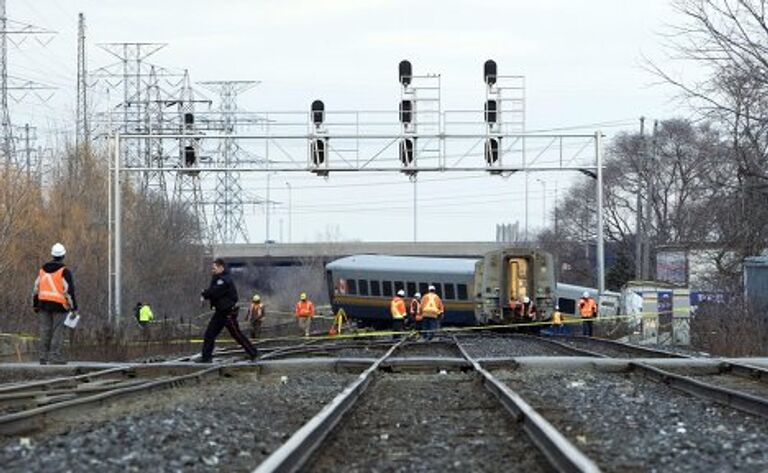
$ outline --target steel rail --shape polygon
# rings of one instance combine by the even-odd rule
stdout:
[[[74,399],[68,399],[63,401],[10,414],[0,416],[0,435],[12,435],[38,429],[47,415],[84,407],[85,406],[144,391],[180,386],[192,380],[197,381],[204,377],[214,375],[220,375],[222,366],[219,365],[188,374],[170,377],[158,380],[149,380],[145,383],[133,386],[123,387],[93,395]]]
[[[644,377],[705,400],[713,401],[754,415],[768,418],[768,399],[763,398],[732,389],[707,383],[651,366],[644,363],[630,362],[629,365],[631,369],[639,371]]]
[[[293,472],[299,470],[343,417],[362,395],[370,384],[374,374],[380,366],[404,341],[404,339],[396,343],[382,356],[372,364],[352,383],[348,386],[318,413],[298,430],[279,448],[266,459],[255,469],[253,473],[282,472]]]
[[[768,418],[768,399],[759,397],[754,395],[729,388],[699,381],[686,376],[661,369],[642,362],[629,361],[628,365],[630,369],[638,372],[646,378],[701,399],[715,402],[751,414]],[[722,362],[723,369],[731,369],[741,373],[748,371],[754,376],[757,372],[764,380],[763,376],[768,377],[768,370],[727,362]],[[612,358],[606,355],[583,350],[589,356],[597,355],[602,358]],[[685,355],[680,355],[679,358],[692,358]],[[606,339],[596,339],[604,341]]]
[[[653,348],[634,345],[624,342],[596,337],[572,336],[571,339],[592,343],[601,344],[614,347],[618,349],[623,349],[629,351],[651,355],[655,357],[676,358],[692,358],[690,355],[672,352]]]
[[[471,357],[459,342],[455,340],[457,346],[466,360],[470,363],[475,371],[481,375],[485,386],[515,418],[522,426],[522,428],[557,471],[564,472],[600,472],[599,467],[575,446],[562,434],[529,405],[523,398],[481,366],[478,361]]]
[[[133,369],[130,365],[123,367],[116,367],[73,376],[39,380],[22,383],[16,383],[0,385],[0,395],[19,392],[37,388],[42,390],[53,389],[57,386],[64,385],[72,386],[82,383],[86,383],[93,379],[114,374],[121,374],[128,377],[132,376]]]

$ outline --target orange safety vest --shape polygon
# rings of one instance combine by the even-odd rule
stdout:
[[[43,301],[52,302],[60,304],[66,308],[69,308],[69,302],[66,293],[64,275],[65,266],[53,273],[47,273],[41,268],[38,275],[38,300]]]
[[[435,318],[443,313],[443,304],[440,298],[437,294],[429,293],[424,295],[421,302],[421,310],[422,314],[426,317]]]
[[[298,317],[313,317],[315,314],[315,309],[313,303],[308,300],[306,301],[300,301],[296,304],[295,309],[295,315]]]
[[[393,319],[403,319],[407,314],[404,300],[401,297],[397,296],[392,299],[390,305],[390,309],[391,315]]]
[[[417,298],[416,300],[415,298],[411,300],[410,307],[410,313],[413,318],[417,321],[421,321],[422,319],[421,307],[421,303]]]
[[[597,316],[597,305],[594,299],[590,298],[580,298],[579,304],[580,314],[582,318],[591,318]]]

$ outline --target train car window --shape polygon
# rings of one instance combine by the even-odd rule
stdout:
[[[374,281],[370,281],[370,292],[371,296],[381,296],[381,290],[380,281],[376,280]]]
[[[390,281],[383,281],[382,283],[383,295],[388,297],[393,295],[392,286],[392,282]]]
[[[407,282],[406,285],[406,295],[410,297],[412,297],[416,292],[416,283],[414,282]]]
[[[354,279],[348,279],[347,282],[347,294],[352,295],[356,295],[357,293],[357,287],[356,280]]]
[[[558,304],[560,312],[568,314],[576,314],[576,302],[574,299],[564,298],[558,298]]]
[[[405,289],[404,284],[402,281],[395,281],[394,283],[394,287],[395,293],[399,291],[399,290],[403,290]]]
[[[457,284],[457,290],[458,300],[468,300],[467,284]]]
[[[448,283],[444,285],[445,295],[445,299],[449,300],[453,300],[456,298],[455,295],[455,288],[454,284],[450,283]]]
[[[428,291],[428,284],[426,283],[420,282],[419,284],[418,282],[419,291],[422,295],[426,294]]]
[[[437,295],[442,298],[443,297],[442,284],[440,283],[434,283],[434,281],[431,285],[435,287]]]
[[[358,280],[358,283],[359,295],[365,296],[369,295],[369,290],[368,281],[366,280],[361,280]]]

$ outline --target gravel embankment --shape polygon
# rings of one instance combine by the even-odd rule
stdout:
[[[543,342],[519,337],[509,336],[511,337],[463,337],[458,340],[472,358],[495,357],[547,356],[562,356],[571,354]]]
[[[140,401],[120,401],[121,405],[108,407],[106,412],[96,408],[90,417],[27,438],[7,438],[0,443],[0,463],[3,472],[57,471],[140,472],[231,472],[250,471],[286,440],[349,383],[356,376],[327,373],[307,373],[282,380],[280,375],[257,377],[253,374],[243,374],[232,380],[209,385],[152,393]]]
[[[477,378],[467,375],[450,374],[446,375],[387,375],[375,381],[353,409],[336,428],[304,470],[310,472],[380,472],[384,471],[409,472],[496,472],[534,472],[550,470],[543,457],[496,399],[482,386]]]
[[[722,406],[697,399],[631,374],[611,374],[589,371],[521,370],[511,372],[497,372],[498,376],[520,394],[606,472],[666,472],[737,471],[759,472],[768,471],[768,424],[765,420]]]

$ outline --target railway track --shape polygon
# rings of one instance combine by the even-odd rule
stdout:
[[[406,469],[415,462],[423,461],[438,470],[468,471],[473,468],[494,469],[494,465],[508,471],[516,463],[522,471],[599,471],[594,464],[515,393],[486,370],[454,338],[452,348],[445,347],[443,354],[450,356],[460,354],[472,367],[468,374],[397,375],[382,373],[381,369],[387,360],[402,349],[410,354],[438,344],[409,344],[399,341],[371,364],[366,370],[260,465],[255,471],[260,473],[298,471],[338,471],[339,466],[356,471],[391,469]],[[354,438],[359,455],[350,456],[347,447]],[[442,443],[430,450],[431,440],[424,441],[425,436],[429,439],[440,437]],[[466,442],[474,435],[482,439],[476,446]],[[456,448],[466,455],[456,456]],[[376,454],[368,454],[367,448],[375,450]]]
[[[644,362],[635,360],[629,363],[629,369],[651,380],[702,399],[719,403],[757,416],[768,417],[768,370],[748,365],[724,361],[719,364],[718,376],[692,376],[679,373],[673,370],[656,367]],[[639,354],[643,358],[666,358],[689,359],[689,356],[597,338],[577,338],[564,341],[550,341],[581,351],[585,356],[634,358]]]

